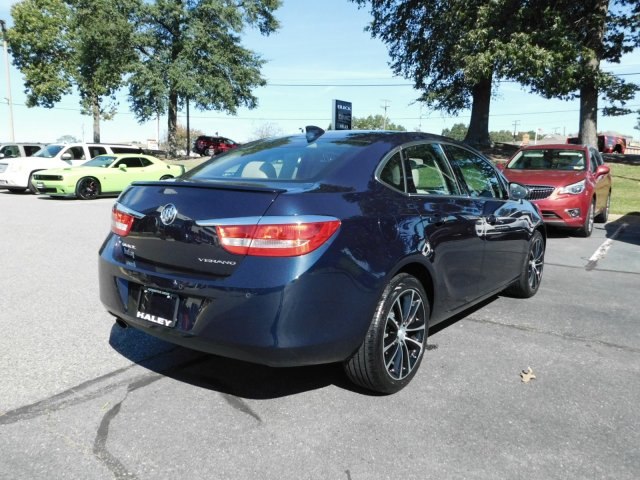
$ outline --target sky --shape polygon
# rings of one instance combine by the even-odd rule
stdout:
[[[326,128],[331,122],[332,100],[351,101],[355,118],[386,113],[389,120],[410,130],[419,130],[438,134],[457,123],[469,124],[470,112],[465,110],[454,116],[429,109],[415,101],[421,93],[413,89],[411,80],[394,76],[390,68],[387,46],[363,30],[371,20],[370,13],[347,0],[284,0],[281,8],[275,12],[282,27],[274,34],[264,38],[257,30],[247,29],[242,39],[243,45],[257,53],[267,62],[261,71],[268,84],[254,91],[259,106],[252,110],[242,108],[233,116],[214,111],[190,110],[190,126],[207,134],[226,136],[238,142],[248,141],[268,125],[275,131],[285,134],[297,132],[306,125],[316,125]],[[12,99],[14,141],[54,142],[60,137],[70,135],[80,140],[92,141],[92,118],[81,114],[77,95],[66,96],[52,109],[26,107],[22,74],[11,65],[7,82],[5,50],[1,50],[0,84],[0,142],[10,141],[10,111],[8,97]],[[491,131],[539,131],[543,134],[573,135],[578,131],[579,105],[577,101],[548,100],[528,92],[516,83],[504,82],[494,88],[489,127]],[[119,103],[118,112],[112,121],[101,121],[101,142],[146,142],[166,138],[167,116],[154,121],[139,124],[129,109],[126,89],[117,94]],[[598,117],[598,131],[615,131],[640,140],[640,130],[633,129],[638,123],[638,113],[617,117]],[[606,65],[605,69],[640,83],[640,50],[626,56],[620,64]],[[0,0],[0,17],[11,27],[10,6],[14,0]],[[635,111],[640,110],[640,95],[628,105]],[[186,126],[186,112],[181,111],[177,120]]]

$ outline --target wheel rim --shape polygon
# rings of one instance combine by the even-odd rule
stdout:
[[[530,248],[528,272],[528,279],[529,287],[533,290],[537,289],[541,281],[544,263],[544,245],[542,240],[540,237],[536,236]]]
[[[93,198],[97,196],[98,192],[98,182],[93,179],[83,179],[80,185],[79,190],[80,195],[84,198]]]
[[[401,293],[396,299],[387,317],[383,342],[383,353],[386,370],[389,376],[395,380],[401,380],[409,375],[417,365],[423,353],[426,330],[426,315],[422,297],[417,290],[409,289]]]

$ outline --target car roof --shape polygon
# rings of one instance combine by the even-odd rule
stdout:
[[[431,141],[443,143],[448,143],[460,145],[466,148],[472,149],[474,148],[450,138],[439,135],[423,132],[394,131],[386,130],[328,130],[318,138],[321,139],[332,140],[347,139],[350,137],[360,137],[364,142],[372,144],[378,142],[382,142],[396,146],[415,141]]]

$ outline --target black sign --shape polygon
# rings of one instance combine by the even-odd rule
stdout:
[[[338,130],[348,130],[352,129],[352,103],[344,101],[333,99],[332,119],[332,123],[333,129]]]

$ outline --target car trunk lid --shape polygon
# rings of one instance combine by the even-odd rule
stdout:
[[[129,233],[122,240],[123,254],[136,261],[151,264],[161,270],[184,271],[223,276],[230,275],[243,259],[243,255],[231,254],[221,246],[216,227],[216,222],[229,223],[230,219],[239,222],[257,222],[263,216],[277,196],[284,190],[272,188],[261,184],[248,184],[176,182],[137,182],[120,196],[117,207],[135,217]]]

